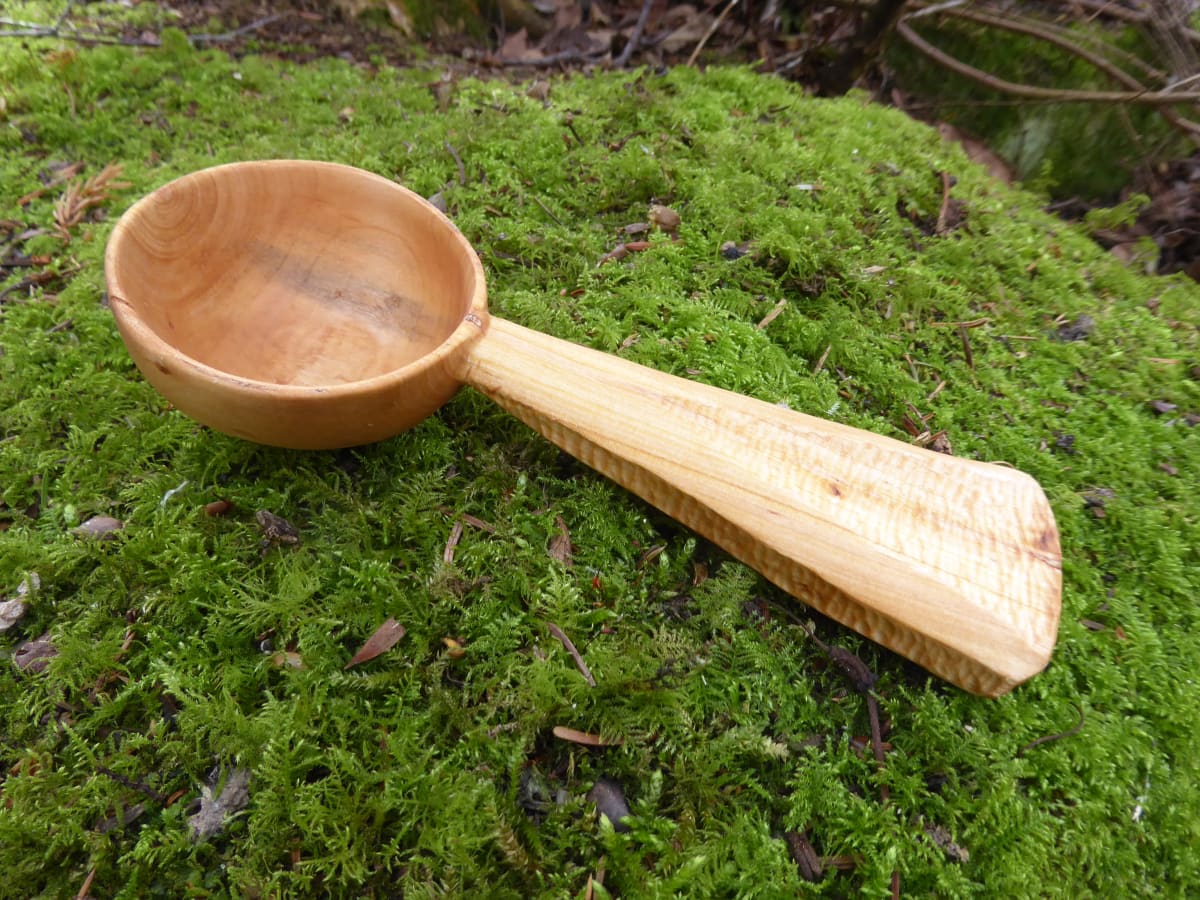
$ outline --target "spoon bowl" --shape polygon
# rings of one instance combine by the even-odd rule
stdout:
[[[121,334],[139,369],[157,390],[189,416],[224,431],[256,442],[308,449],[341,447],[378,441],[415,425],[442,405],[460,387],[455,372],[467,347],[481,336],[486,316],[486,286],[479,260],[461,234],[426,201],[392,181],[354,168],[321,162],[273,161],[232,164],[188,174],[135,203],[115,228],[105,255],[109,298]]]

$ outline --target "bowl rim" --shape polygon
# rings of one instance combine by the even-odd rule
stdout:
[[[108,239],[104,257],[105,281],[109,304],[125,346],[138,363],[134,348],[149,358],[183,364],[216,385],[240,392],[292,398],[355,396],[370,393],[415,378],[480,338],[488,326],[487,289],[483,266],[474,248],[448,216],[418,193],[382,175],[355,166],[321,160],[277,159],[230,162],[195,170],[164,183],[132,204],[119,219]],[[162,338],[143,318],[128,299],[117,275],[117,264],[124,240],[139,216],[171,186],[202,178],[222,177],[251,168],[279,172],[299,168],[322,169],[336,173],[340,177],[361,178],[393,192],[405,201],[422,207],[445,227],[447,239],[455,244],[461,256],[468,261],[474,283],[468,309],[451,333],[433,349],[407,364],[368,378],[322,385],[296,385],[236,375],[195,358]]]

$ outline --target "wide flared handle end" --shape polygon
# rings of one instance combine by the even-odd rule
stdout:
[[[989,696],[1000,695],[1045,667],[1056,640],[1061,591],[1061,559],[1053,514],[1040,487],[1030,476],[1008,467],[955,458],[653,370],[493,318],[486,336],[473,347],[460,376],[559,446],[707,538],[807,604],[967,690]]]

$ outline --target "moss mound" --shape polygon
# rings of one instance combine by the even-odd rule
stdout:
[[[440,72],[229,59],[169,37],[159,51],[0,43],[0,237],[13,265],[0,270],[0,592],[37,573],[25,618],[1,636],[0,697],[0,893],[24,896],[98,895],[579,896],[603,873],[597,896],[886,894],[894,869],[911,895],[1124,895],[1196,885],[1200,788],[1194,744],[1199,660],[1197,287],[1134,275],[1076,231],[1039,212],[1037,197],[993,183],[930,129],[860,100],[813,101],[782,82],[737,69],[554,80],[545,102],[505,83],[443,82]],[[961,455],[1012,463],[1041,479],[1064,536],[1066,591],[1059,647],[1048,671],[1000,701],[968,697],[831,624],[816,622],[821,639],[855,651],[875,670],[891,747],[881,768],[861,746],[868,715],[803,629],[805,610],[749,571],[557,451],[481,398],[465,391],[419,428],[380,444],[337,453],[291,453],[250,445],[197,426],[166,406],[132,368],[103,303],[102,250],[114,217],[139,195],[179,174],[222,161],[270,157],[320,158],[355,164],[440,197],[489,270],[492,309],[518,322],[659,368],[894,436],[927,431]],[[109,185],[60,237],[54,227],[64,165],[122,163],[128,188]],[[390,651],[347,670],[349,658],[389,616],[407,630]],[[595,814],[590,790],[619,783],[631,810],[621,829]],[[817,882],[805,884],[785,838],[803,832],[826,864]],[[680,213],[679,236],[628,233],[654,202]],[[297,526],[299,544],[264,539],[260,508]],[[546,623],[570,635],[598,683],[590,688]],[[40,636],[52,647],[40,672],[15,651]],[[75,529],[100,514],[124,524],[101,541]],[[555,737],[556,725],[604,737],[594,749]],[[598,266],[618,242],[644,238],[647,249]]]

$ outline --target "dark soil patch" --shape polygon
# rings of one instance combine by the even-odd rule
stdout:
[[[1145,195],[1149,200],[1132,225],[1093,231],[1093,237],[1120,257],[1133,261],[1138,251],[1138,242],[1150,237],[1158,251],[1157,260],[1147,260],[1156,272],[1163,275],[1182,272],[1195,280],[1200,280],[1200,152],[1189,157],[1171,162],[1146,172],[1125,192],[1127,196],[1137,193]],[[1055,211],[1067,218],[1081,219],[1091,207],[1087,204],[1073,201],[1058,205]]]

